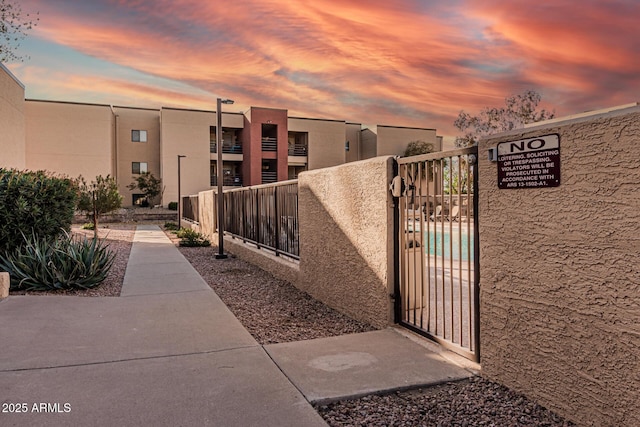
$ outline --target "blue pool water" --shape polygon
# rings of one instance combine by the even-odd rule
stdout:
[[[436,229],[429,233],[425,231],[424,240],[425,251],[431,255],[441,256],[446,259],[469,261],[469,254],[471,260],[474,256],[473,233],[469,233],[464,230],[460,233],[454,229],[451,236],[448,229]],[[460,255],[460,248],[462,252]]]

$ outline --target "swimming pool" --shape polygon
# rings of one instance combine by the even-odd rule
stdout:
[[[454,228],[451,235],[448,229],[443,229],[436,227],[436,228],[424,233],[424,240],[425,252],[431,255],[441,256],[446,259],[468,261],[469,259],[473,260],[474,254],[474,245],[473,247],[474,237],[472,231],[462,230],[459,231]]]

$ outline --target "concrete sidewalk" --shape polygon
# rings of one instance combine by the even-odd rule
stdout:
[[[467,377],[469,373],[392,330],[260,347],[256,342],[157,226],[141,226],[137,229],[120,298],[99,298],[56,296],[12,296],[0,303],[0,401],[3,405],[0,415],[0,425],[33,426],[58,425],[130,426],[147,425],[302,426],[326,425],[310,403]]]

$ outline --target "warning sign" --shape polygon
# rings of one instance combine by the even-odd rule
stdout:
[[[497,147],[498,159],[498,188],[505,189],[555,187],[560,185],[560,146],[559,135],[553,134],[534,138],[516,141],[500,143]]]

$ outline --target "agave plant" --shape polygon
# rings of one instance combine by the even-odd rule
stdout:
[[[0,269],[10,273],[11,281],[10,288],[14,290],[40,291],[49,290],[88,289],[97,286],[106,278],[115,258],[115,253],[109,250],[104,240],[83,238],[74,239],[66,233],[54,241],[39,237],[34,234],[25,239],[24,244],[14,251],[0,254]]]

